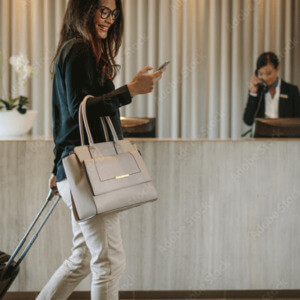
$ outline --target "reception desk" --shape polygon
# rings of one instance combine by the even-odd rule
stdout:
[[[300,140],[274,139],[201,140],[137,139],[135,141],[145,160],[159,194],[158,201],[120,213],[123,239],[127,260],[126,270],[120,282],[120,290],[201,290],[299,289],[300,285],[300,184]],[[48,182],[53,162],[53,141],[49,138],[24,138],[24,139],[0,141],[0,185],[1,189],[0,198],[1,211],[0,226],[0,250],[11,253],[45,200],[48,190]],[[60,264],[69,256],[72,243],[72,234],[70,220],[70,211],[61,200],[23,263],[18,277],[10,291],[36,291],[40,290]],[[90,290],[90,276],[75,290]]]

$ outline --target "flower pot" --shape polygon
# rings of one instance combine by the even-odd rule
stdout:
[[[16,110],[13,110],[9,111],[0,111],[0,137],[14,137],[26,135],[33,126],[35,120],[37,115],[38,111],[34,110],[27,110],[26,114],[21,114]]]

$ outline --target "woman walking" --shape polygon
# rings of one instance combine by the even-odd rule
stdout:
[[[66,11],[56,54],[53,61],[54,65],[53,96],[53,135],[55,144],[54,153],[55,157],[53,170],[50,180],[50,187],[57,190],[68,207],[72,210],[70,187],[67,181],[62,162],[63,158],[67,156],[74,147],[80,145],[80,138],[78,116],[79,105],[86,95],[94,95],[87,102],[87,112],[89,125],[95,142],[104,142],[105,138],[100,119],[101,116],[110,116],[119,138],[123,138],[120,119],[119,107],[129,104],[136,95],[150,93],[161,78],[166,68],[152,73],[147,73],[154,68],[147,66],[137,73],[131,82],[115,90],[113,82],[119,67],[114,61],[120,47],[123,33],[123,14],[121,0],[70,0]],[[97,216],[83,222],[77,223],[71,213],[73,236],[73,245],[71,254],[56,271],[42,290],[36,299],[40,300],[61,299],[67,299],[75,288],[90,272],[92,273],[91,294],[91,300],[118,300],[119,280],[125,269],[125,255],[121,235],[119,213],[112,213],[105,216]]]

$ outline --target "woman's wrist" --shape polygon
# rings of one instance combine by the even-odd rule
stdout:
[[[132,82],[128,84],[127,84],[129,92],[132,98],[136,96],[137,94],[134,83]]]

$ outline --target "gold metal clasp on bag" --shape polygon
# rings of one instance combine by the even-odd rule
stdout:
[[[127,177],[129,177],[129,174],[124,174],[126,175],[115,176],[115,179],[119,179]]]

